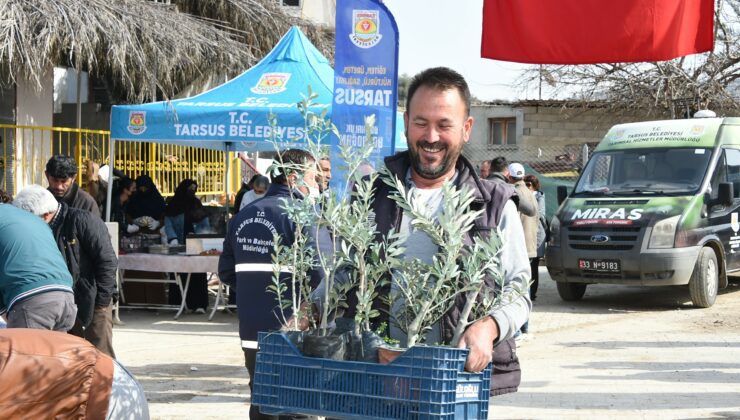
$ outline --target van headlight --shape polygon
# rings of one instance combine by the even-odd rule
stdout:
[[[557,216],[553,216],[550,226],[550,239],[547,245],[554,247],[560,247],[560,237],[561,231],[560,226],[560,222]]]
[[[674,245],[675,236],[680,216],[678,215],[657,222],[653,227],[650,238],[648,248],[672,248]]]

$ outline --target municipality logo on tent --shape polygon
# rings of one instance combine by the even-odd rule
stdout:
[[[129,114],[129,124],[127,128],[130,133],[136,135],[144,133],[147,129],[146,124],[146,111],[131,111]]]
[[[250,89],[253,93],[260,94],[273,94],[285,91],[287,83],[291,76],[291,73],[266,73],[262,74],[256,85]]]
[[[353,31],[349,36],[352,43],[361,48],[367,49],[377,45],[383,36],[379,33],[379,11],[375,10],[353,10]]]

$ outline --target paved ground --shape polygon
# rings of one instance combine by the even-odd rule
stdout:
[[[684,288],[638,288],[615,286],[590,286],[583,301],[569,304],[558,299],[554,284],[541,266],[541,289],[530,324],[530,338],[522,342],[519,351],[523,366],[523,382],[518,393],[494,398],[491,402],[491,418],[584,418],[643,418],[647,419],[740,418],[740,282],[734,281],[720,294],[713,308],[700,310],[691,308]],[[173,311],[124,310],[121,315],[126,324],[115,328],[115,344],[119,359],[140,379],[147,393],[153,418],[225,419],[248,418],[247,375],[239,345],[235,316],[219,312],[211,323],[205,315],[187,314],[178,321],[172,320]]]

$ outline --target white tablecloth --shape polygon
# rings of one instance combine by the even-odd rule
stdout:
[[[181,255],[169,255],[138,253],[124,254],[119,256],[119,269],[174,273],[194,273],[217,272],[219,256]]]

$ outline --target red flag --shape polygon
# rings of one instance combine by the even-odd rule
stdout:
[[[713,28],[714,0],[484,0],[481,57],[507,61],[541,64],[584,64],[622,62],[661,61],[685,55],[709,51],[713,49]]]

